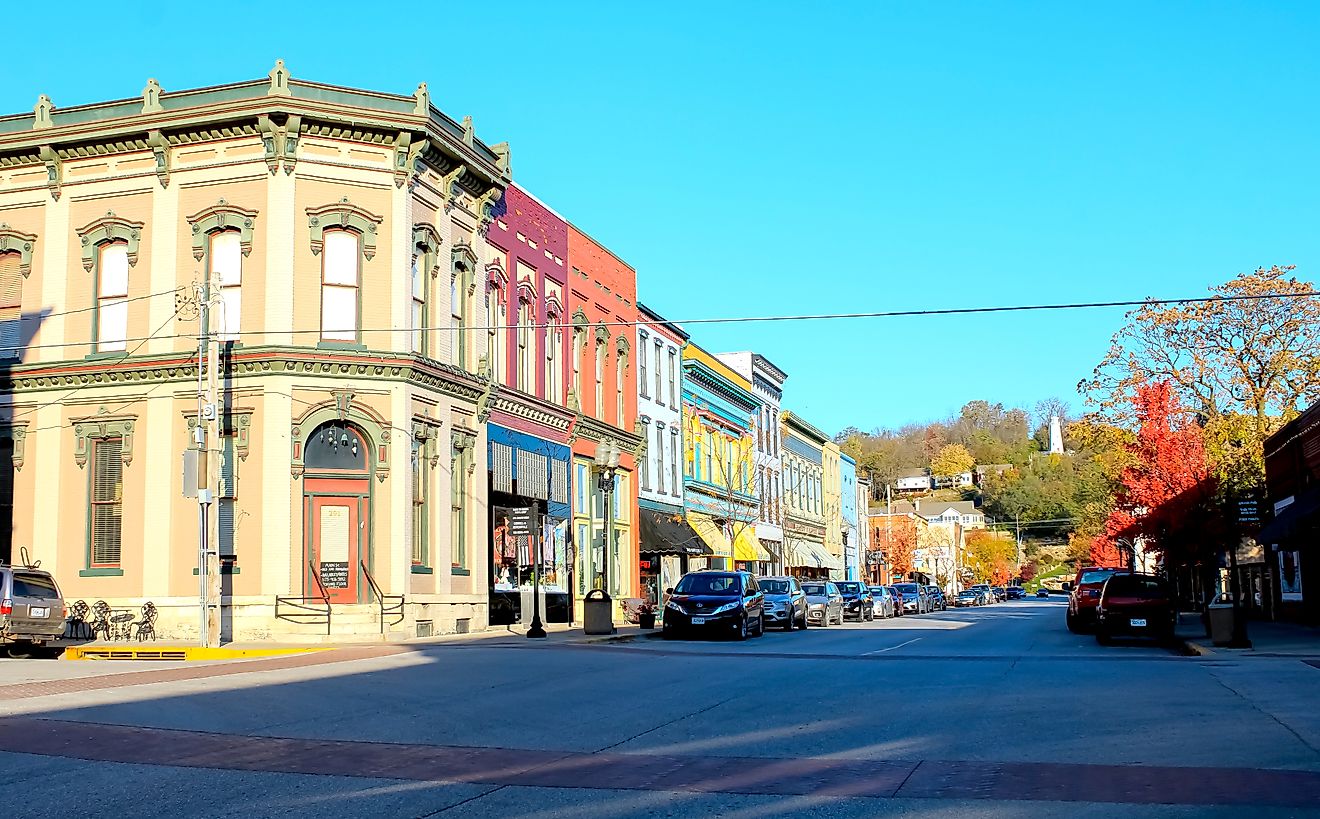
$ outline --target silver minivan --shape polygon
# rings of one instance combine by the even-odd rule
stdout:
[[[61,637],[65,629],[66,614],[64,600],[55,580],[48,572],[36,568],[0,566],[0,639],[12,657],[26,657],[46,652],[46,644]]]

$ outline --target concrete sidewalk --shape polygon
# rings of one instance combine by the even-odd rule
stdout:
[[[1190,651],[1202,656],[1252,657],[1292,657],[1306,659],[1320,659],[1320,629],[1286,622],[1248,620],[1246,631],[1252,647],[1248,649],[1238,649],[1215,646],[1207,635],[1199,615],[1184,613],[1179,616],[1177,635]]]

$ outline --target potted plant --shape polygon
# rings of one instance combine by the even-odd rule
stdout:
[[[639,627],[642,629],[654,629],[656,621],[656,608],[655,604],[649,601],[645,601],[638,606],[637,610]]]

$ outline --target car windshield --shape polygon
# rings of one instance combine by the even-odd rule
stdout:
[[[803,589],[806,594],[809,595],[823,596],[825,593],[825,588],[823,584],[804,584]]]
[[[788,594],[791,590],[791,584],[789,580],[769,579],[763,579],[759,581],[760,588],[763,592],[769,594]]]
[[[870,587],[869,590],[873,595],[882,596],[886,591],[881,587]]]
[[[1102,583],[1116,573],[1117,569],[1097,569],[1083,572],[1079,582],[1081,584],[1098,584]]]
[[[918,588],[916,584],[909,583],[905,584],[899,584],[894,587],[900,592],[914,594],[918,592]]]
[[[740,593],[740,585],[738,575],[718,574],[690,574],[683,577],[675,589],[675,594],[698,595],[734,596]]]
[[[959,597],[965,597],[970,598],[976,596],[976,592],[972,591],[964,591],[959,594]]]
[[[846,594],[858,594],[862,592],[862,587],[860,583],[852,582],[843,582],[837,584],[840,591]]]
[[[15,572],[13,578],[13,593],[15,597],[27,597],[54,598],[60,596],[53,579],[46,575]]]
[[[1104,589],[1106,596],[1116,596],[1154,598],[1162,598],[1167,596],[1162,582],[1155,578],[1132,575],[1115,574],[1109,580]]]

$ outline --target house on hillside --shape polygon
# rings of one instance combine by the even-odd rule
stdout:
[[[936,488],[960,488],[974,486],[972,471],[967,471],[950,476],[937,476],[933,478]]]
[[[928,469],[922,468],[906,470],[900,473],[893,486],[894,491],[903,492],[923,492],[930,491],[933,487],[933,480]]]

